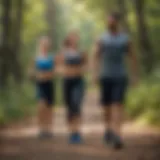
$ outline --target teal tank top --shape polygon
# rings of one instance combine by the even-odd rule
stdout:
[[[100,60],[101,58],[100,65],[100,77],[103,78],[108,77],[112,78],[116,78],[127,77],[127,68],[126,63],[125,61],[128,50],[129,38],[127,34],[122,32],[118,33],[119,34],[114,35],[108,32],[108,33],[103,34],[100,39]]]
[[[39,71],[51,71],[53,69],[54,65],[54,60],[53,56],[50,56],[50,55],[46,57],[42,57],[38,56],[36,59],[36,69]]]

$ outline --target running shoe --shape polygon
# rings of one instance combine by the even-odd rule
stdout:
[[[72,133],[69,138],[69,143],[72,144],[81,144],[82,142],[82,138],[80,134],[81,133]]]
[[[115,134],[114,135],[112,139],[112,145],[114,149],[122,149],[124,146],[123,142],[120,136],[119,136]]]
[[[105,132],[104,136],[104,140],[105,144],[109,146],[110,145],[112,144],[112,140],[114,136],[113,132],[110,130],[109,130]]]

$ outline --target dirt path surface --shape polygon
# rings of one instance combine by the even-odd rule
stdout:
[[[160,133],[154,129],[150,128],[139,127],[131,123],[125,123],[124,126],[123,133],[125,144],[125,148],[120,151],[115,151],[107,148],[103,144],[102,139],[104,128],[103,121],[101,115],[101,110],[97,103],[97,95],[95,94],[88,93],[84,102],[83,113],[83,120],[82,131],[84,138],[85,143],[83,145],[75,146],[67,144],[67,139],[68,133],[65,121],[65,109],[63,108],[57,110],[55,114],[55,118],[53,130],[54,132],[54,138],[50,140],[46,141],[41,141],[36,138],[37,129],[36,124],[35,118],[27,122],[22,122],[18,124],[5,129],[0,132],[0,160],[107,160],[160,160]]]

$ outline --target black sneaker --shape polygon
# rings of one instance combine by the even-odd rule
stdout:
[[[122,141],[121,137],[115,134],[114,135],[112,138],[112,145],[114,149],[122,149],[124,145]]]
[[[109,130],[105,133],[104,137],[104,141],[106,145],[111,145],[112,144],[112,140],[114,136],[113,132],[110,130]]]

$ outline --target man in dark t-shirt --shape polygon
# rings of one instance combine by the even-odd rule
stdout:
[[[137,72],[136,66],[137,68],[137,62],[135,54],[133,52],[130,37],[126,32],[120,30],[120,25],[121,17],[119,13],[115,12],[109,15],[107,22],[107,30],[100,37],[96,45],[96,51],[94,57],[94,79],[96,80],[98,79],[100,83],[101,103],[104,109],[105,121],[105,131],[104,140],[107,144],[116,148],[122,148],[123,144],[121,137],[121,125],[123,117],[123,108],[125,97],[128,81],[128,73],[127,69],[128,69],[126,62],[126,58],[129,57],[131,68],[132,73],[130,74],[137,78],[136,72]]]

